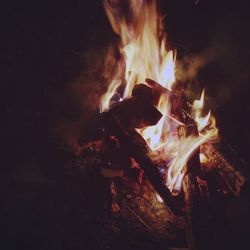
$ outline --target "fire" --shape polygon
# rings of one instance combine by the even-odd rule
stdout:
[[[175,191],[180,189],[183,177],[185,173],[185,166],[187,162],[199,146],[209,141],[216,141],[218,137],[218,130],[216,126],[216,122],[214,117],[212,116],[210,110],[207,115],[203,116],[202,112],[204,105],[204,100],[205,92],[203,89],[200,99],[193,102],[192,109],[192,115],[195,122],[197,126],[198,132],[197,134],[192,134],[188,136],[184,135],[178,142],[178,148],[177,155],[172,164],[168,169],[168,173],[167,184],[171,191]]]
[[[127,14],[123,13],[121,7],[121,1],[117,0],[104,0],[104,8],[111,25],[114,31],[120,38],[119,51],[121,56],[117,63],[117,67],[116,72],[109,86],[107,91],[102,97],[100,107],[101,112],[108,110],[111,104],[122,100],[131,96],[132,90],[136,84],[142,83],[148,78],[152,79],[157,82],[165,89],[171,91],[175,81],[175,70],[176,52],[172,50],[167,50],[166,36],[163,31],[162,18],[158,15],[157,10],[156,1],[130,0],[127,1],[129,10]],[[163,115],[159,122],[155,125],[138,130],[146,141],[156,157],[165,163],[167,174],[167,185],[172,192],[180,190],[183,177],[185,173],[185,166],[188,160],[199,146],[206,142],[217,138],[218,132],[214,118],[209,110],[207,115],[203,116],[204,98],[205,94],[203,90],[200,100],[194,100],[192,108],[192,116],[194,121],[197,125],[198,133],[190,135],[178,135],[178,128],[185,125],[171,116],[171,100],[167,94],[162,94],[157,105],[158,109]],[[150,85],[147,80],[145,84]]]
[[[204,153],[200,153],[199,156],[201,164],[202,163],[207,163],[208,162],[208,158],[207,157]]]
[[[121,14],[121,10],[117,0],[104,0],[104,8],[113,29],[115,33],[119,35],[120,39],[120,43],[119,48],[122,58],[118,63],[118,70],[106,93],[102,98],[101,103],[101,112],[107,110],[111,102],[114,95],[119,87],[123,86],[125,81],[124,91],[121,95],[121,100],[130,96],[133,88],[136,84],[141,83],[147,78],[153,79],[164,87],[170,90],[175,80],[175,51],[166,51],[166,38],[163,32],[161,20],[157,13],[156,2],[154,1],[145,2],[140,0],[128,0],[130,11],[130,21],[127,21],[125,16]],[[164,111],[166,105],[161,100],[158,106],[160,111]],[[122,68],[125,62],[125,69]]]

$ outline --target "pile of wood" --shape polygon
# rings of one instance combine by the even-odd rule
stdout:
[[[148,145],[136,129],[156,124],[162,116],[155,106],[163,92],[172,100],[174,117],[179,120],[186,134],[194,134],[198,133],[196,125],[190,115],[191,104],[182,97],[164,89],[154,81],[147,79],[146,84],[138,84],[133,90],[131,97],[113,105],[108,111],[101,114],[100,122],[100,138],[95,141],[82,143],[80,153],[65,165],[65,172],[76,186],[77,194],[77,203],[84,218],[85,224],[89,225],[88,229],[99,250],[109,247],[114,250],[122,243],[128,247],[147,249],[159,249],[171,246],[193,249],[216,249],[214,245],[218,238],[213,216],[214,212],[213,199],[210,194],[215,190],[221,196],[239,196],[241,189],[247,184],[247,177],[237,170],[212,146],[207,144],[198,149],[187,164],[182,191],[177,195],[173,195],[165,184],[165,180],[156,162],[151,159]],[[200,163],[200,152],[207,156],[208,162]],[[158,194],[161,198],[163,203],[156,198]]]

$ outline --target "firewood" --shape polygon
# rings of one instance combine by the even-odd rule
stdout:
[[[160,119],[162,115],[158,110],[157,108],[144,99],[143,99],[131,96],[133,97],[128,98],[123,101],[116,104],[111,107],[113,113],[117,116],[118,116],[120,121],[127,130],[137,128],[143,128],[149,126],[155,125]]]
[[[153,88],[144,84],[136,84],[132,91],[132,97],[135,97],[142,100],[142,101],[147,102],[153,105],[157,105],[158,102],[160,97],[160,93],[156,92],[155,89],[156,88]]]
[[[202,146],[202,150],[206,156],[213,167],[221,177],[222,179],[226,184],[231,193],[232,193],[237,197],[241,195],[241,191],[248,185],[247,180],[247,176],[244,175],[240,170],[241,169],[236,169],[234,165],[233,165],[228,161],[225,158],[213,145],[209,144],[206,144]]]
[[[109,112],[102,113],[104,125],[105,131],[108,136],[112,135],[116,136],[119,140],[121,144],[123,150],[129,157],[133,157],[140,165],[143,169],[147,177],[152,185],[168,207],[177,215],[183,215],[182,206],[180,198],[177,196],[173,196],[165,184],[165,182],[160,173],[157,167],[153,162],[149,156],[150,150],[146,142],[139,133],[138,133],[133,129],[127,130],[123,127],[123,123],[121,122],[120,117],[121,116],[117,117],[118,112],[113,112],[113,108]]]
[[[122,177],[124,174],[124,170],[122,169],[117,169],[105,168],[101,168],[101,172],[102,176],[110,178],[118,177]]]
[[[158,83],[151,79],[148,78],[144,81],[151,87],[152,91],[152,95],[154,96],[154,100],[157,102],[162,94],[164,96],[168,99],[169,104],[170,102],[171,104],[171,113],[175,118],[181,122],[187,123],[190,122],[186,119],[191,119],[191,108],[192,106],[190,102],[184,97],[180,91],[172,91],[162,86]]]
[[[202,180],[201,173],[201,167],[199,157],[200,151],[199,147],[187,163],[186,168],[187,172],[184,178],[183,184],[183,188],[185,200],[186,220],[186,229],[188,245],[190,250],[207,250],[211,249],[211,243],[214,238],[213,235],[213,226],[211,222],[211,218],[209,208],[208,191],[206,186],[207,182]],[[186,135],[191,135],[189,134],[197,135],[198,133],[197,127],[194,121],[190,120],[188,121],[192,123],[188,126],[186,126]]]

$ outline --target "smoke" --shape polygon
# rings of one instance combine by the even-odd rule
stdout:
[[[73,78],[68,83],[60,92],[53,96],[54,101],[60,110],[60,115],[54,117],[54,121],[51,127],[52,135],[58,143],[62,145],[70,151],[75,151],[76,148],[80,139],[85,140],[94,140],[98,132],[100,124],[99,117],[99,108],[101,96],[105,93],[114,73],[116,70],[116,51],[114,46],[110,45],[111,46],[95,47],[84,52],[81,57],[82,71]]]
[[[183,52],[184,56],[177,57],[176,70],[176,77],[177,83],[185,89],[185,94],[191,98],[196,97],[196,93],[200,94],[202,88],[206,87],[206,95],[209,100],[210,105],[215,107],[225,105],[232,98],[234,98],[243,91],[249,89],[248,83],[250,79],[249,69],[249,48],[248,41],[250,36],[249,31],[244,28],[244,23],[247,20],[243,13],[235,11],[217,22],[212,35],[207,42],[208,47],[197,53]]]
[[[218,48],[212,47],[210,47],[198,54],[190,54],[186,55],[182,58],[179,60],[177,60],[176,67],[176,78],[177,82],[190,82],[194,80],[197,76],[200,70],[218,58],[219,54],[221,54],[221,51],[218,51]]]

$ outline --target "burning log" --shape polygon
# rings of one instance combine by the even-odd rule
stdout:
[[[118,138],[121,143],[122,150],[125,155],[126,153],[128,157],[132,156],[140,165],[145,172],[150,182],[166,204],[176,215],[182,215],[181,207],[181,203],[179,197],[173,196],[169,190],[166,186],[164,180],[159,171],[157,167],[152,161],[149,156],[150,150],[147,145],[147,144],[140,134],[139,134],[134,130],[127,132],[123,127],[115,114],[111,110],[108,112],[103,114],[104,125],[107,134],[110,135],[110,134],[114,135]]]
[[[152,125],[157,123],[161,117],[161,113],[152,105],[153,98],[151,99],[152,96],[147,92],[148,90],[146,85],[141,85],[134,90],[132,97],[125,100],[117,104],[107,112],[102,113],[103,122],[104,124],[105,136],[115,136],[120,141],[122,153],[128,156],[126,157],[133,157],[139,164],[145,173],[150,182],[167,206],[177,215],[183,214],[180,197],[172,195],[170,191],[166,186],[165,182],[157,167],[150,158],[150,150],[146,142],[140,134],[136,132],[135,128],[140,128]],[[129,109],[132,112],[128,112]]]
[[[237,170],[230,162],[226,160],[222,154],[214,147],[210,144],[207,144],[202,146],[202,151],[207,158],[207,163],[204,164],[211,164],[220,176],[221,178],[225,183],[228,189],[231,193],[237,197],[240,196],[242,189],[248,185],[247,178],[248,180],[247,176],[242,173],[239,168]]]
[[[200,163],[200,145],[206,141],[206,137],[201,136],[210,120],[209,127],[215,128],[214,132],[209,134],[209,139],[218,132],[210,119],[210,113],[204,118],[201,111],[203,106],[204,98],[204,91],[201,96],[201,99],[192,105],[180,94],[176,94],[151,79],[146,79],[147,86],[143,84],[135,85],[131,97],[122,101],[112,106],[109,111],[102,114],[106,136],[115,136],[121,144],[123,154],[127,154],[128,157],[132,156],[144,170],[150,182],[167,206],[177,215],[183,214],[183,200],[181,195],[176,196],[172,195],[158,169],[152,160],[149,155],[150,150],[145,140],[135,129],[139,129],[154,125],[161,119],[161,113],[153,106],[160,102],[162,96],[165,102],[171,102],[171,109],[161,109],[160,104],[158,107],[165,115],[175,121],[175,127],[183,128],[183,138],[184,152],[178,152],[183,154],[183,163],[181,158],[176,164],[177,168],[172,171],[175,181],[177,177],[176,173],[181,173],[183,165],[187,162],[186,167],[186,174],[184,178],[183,190],[185,203],[187,237],[190,249],[210,249],[209,244],[213,229],[210,217],[209,202],[209,196],[207,182],[203,179],[203,175]],[[188,140],[193,142],[190,151]],[[174,172],[178,167],[178,171]]]
[[[112,109],[112,113],[119,117],[119,121],[122,125],[124,129],[128,131],[137,128],[143,128],[147,126],[151,126],[156,124],[162,116],[158,109],[154,106],[154,102],[158,101],[157,97],[154,96],[153,89],[144,84],[139,84],[134,87],[131,97],[124,100],[113,105],[110,109]]]
[[[200,155],[200,146],[195,152],[193,156],[188,160],[186,167],[186,174],[183,181],[183,189],[185,202],[186,222],[186,228],[187,242],[190,250],[205,250],[211,249],[211,243],[213,239],[213,230],[211,220],[211,215],[209,209],[209,196],[206,181],[202,179],[202,172],[199,155]],[[196,125],[193,120],[189,119],[190,124],[184,128],[187,137],[190,134],[194,135],[198,135],[198,130]]]

